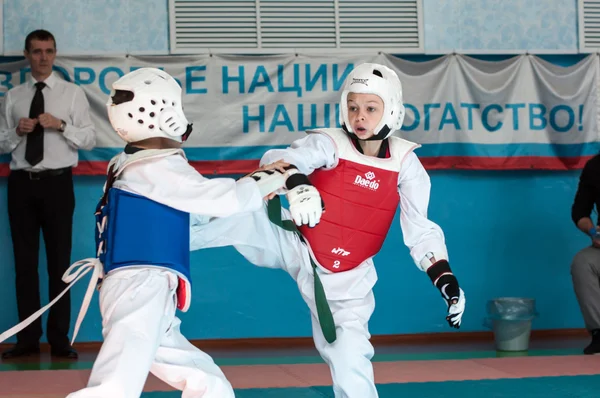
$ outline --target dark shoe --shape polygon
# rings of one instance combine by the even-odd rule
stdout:
[[[36,355],[40,353],[39,345],[30,345],[16,344],[11,348],[7,350],[2,353],[2,359],[9,359],[21,357],[25,356]]]
[[[54,357],[66,358],[71,359],[78,359],[78,355],[77,351],[70,346],[65,347],[55,348],[53,346],[51,349],[51,355]]]
[[[584,349],[584,354],[587,355],[591,355],[595,354],[600,353],[600,329],[596,329],[591,332],[592,336],[592,340],[590,344]]]

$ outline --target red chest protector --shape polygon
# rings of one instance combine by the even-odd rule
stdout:
[[[352,269],[379,252],[391,225],[399,204],[398,179],[404,157],[418,145],[395,137],[389,137],[389,157],[383,159],[363,155],[358,152],[349,138],[341,129],[327,129],[317,131],[330,137],[335,143],[338,161],[336,166],[329,170],[323,169],[315,170],[309,177],[310,181],[319,191],[325,204],[325,210],[318,225],[312,228],[305,225],[298,228],[308,243],[313,259],[323,267],[332,272],[340,272]]]

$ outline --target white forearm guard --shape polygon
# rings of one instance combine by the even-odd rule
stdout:
[[[258,170],[242,178],[251,178],[256,181],[258,186],[261,197],[265,197],[277,191],[286,185],[285,184],[288,177],[287,174],[284,174],[277,170]]]

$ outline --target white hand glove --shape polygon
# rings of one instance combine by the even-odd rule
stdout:
[[[459,288],[460,292],[460,295],[457,303],[451,304],[448,308],[448,314],[446,318],[450,326],[458,329],[460,327],[462,316],[464,312],[465,308],[466,300],[463,290]]]
[[[288,191],[286,195],[289,203],[289,209],[292,217],[297,226],[308,224],[310,228],[319,223],[323,210],[322,200],[318,191],[314,186],[303,184],[304,185],[299,185]]]

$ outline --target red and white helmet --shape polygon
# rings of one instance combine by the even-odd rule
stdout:
[[[405,114],[405,108],[403,104],[402,86],[399,78],[393,70],[383,65],[368,63],[363,63],[354,68],[347,77],[342,88],[340,107],[339,122],[349,134],[354,134],[348,118],[348,112],[347,99],[349,93],[355,93],[374,94],[380,97],[384,104],[384,112],[381,120],[374,130],[376,134],[370,139],[385,139],[395,131],[401,129]]]
[[[183,112],[182,101],[182,89],[174,78],[164,71],[154,68],[140,68],[125,75],[112,84],[112,91],[107,103],[108,116],[112,126],[124,141],[131,143],[154,137],[163,137],[182,142],[186,140],[192,129]]]

